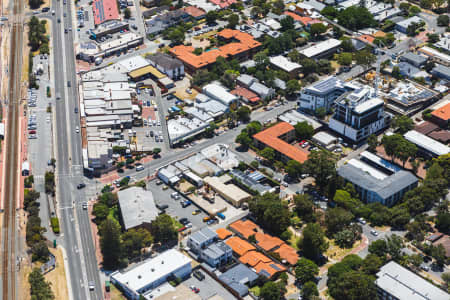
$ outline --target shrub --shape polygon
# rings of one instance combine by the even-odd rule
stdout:
[[[57,217],[52,217],[51,219],[51,223],[52,229],[55,234],[59,234],[60,233],[60,229],[59,220]]]

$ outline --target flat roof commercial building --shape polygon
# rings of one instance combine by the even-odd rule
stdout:
[[[97,25],[101,24],[104,22],[112,20],[118,20],[119,18],[119,13],[117,5],[117,2],[114,0],[96,0],[92,3],[92,7],[94,18],[94,24]]]
[[[298,123],[305,122],[309,125],[313,127],[314,131],[316,131],[322,127],[322,124],[317,121],[311,116],[305,114],[299,111],[292,109],[294,110],[287,111],[277,117],[281,121],[286,122],[294,126]]]
[[[338,168],[338,175],[345,179],[347,181],[352,183],[359,194],[362,201],[366,203],[371,203],[378,202],[389,207],[392,206],[400,200],[406,192],[416,187],[418,183],[418,179],[410,172],[402,170],[399,170],[393,173],[380,168],[380,166],[372,165],[357,159],[351,159],[344,165]]]
[[[332,105],[337,98],[349,90],[343,81],[342,81],[335,76],[329,76],[324,79],[304,88],[300,94],[298,105],[300,109],[313,112],[317,109],[323,107],[328,111],[330,111]]]
[[[335,39],[331,38],[305,49],[299,51],[300,54],[308,58],[318,59],[330,56],[335,53],[339,46],[341,45],[342,41]]]
[[[191,265],[192,260],[185,255],[174,249],[171,249],[153,258],[147,259],[142,263],[126,271],[122,272],[118,271],[111,274],[110,278],[112,283],[118,286],[129,299],[137,300],[141,295],[145,296],[164,283],[171,277],[175,277],[183,279],[189,276],[192,270]]]
[[[292,78],[298,75],[300,71],[302,66],[298,63],[292,62],[287,58],[281,55],[273,57],[269,57],[270,63],[271,65],[276,68],[284,71],[288,73]]]
[[[376,274],[377,278],[375,282],[379,299],[384,300],[396,299],[399,300],[446,300],[450,299],[450,295],[416,274],[393,261],[392,261],[381,267],[380,271]]]
[[[158,215],[158,209],[156,208],[152,192],[139,187],[131,187],[126,189],[118,191],[119,206],[125,230],[129,230],[130,229],[142,226],[148,227],[153,220],[155,220]]]
[[[290,124],[285,122],[281,122],[269,128],[254,135],[253,137],[258,147],[262,148],[265,147],[269,147],[275,150],[278,158],[283,161],[286,162],[292,159],[302,163],[306,161],[308,157],[307,153],[289,144],[291,142],[295,139],[295,128]]]
[[[231,203],[236,207],[240,207],[243,203],[251,199],[251,195],[239,188],[233,184],[226,184],[218,177],[208,177],[210,176],[204,178],[204,183],[211,187],[214,190],[221,196],[225,199]]]
[[[438,157],[436,156],[444,155],[450,153],[450,147],[447,146],[429,137],[414,130],[411,130],[404,134],[405,139],[415,144],[423,154],[433,157]]]

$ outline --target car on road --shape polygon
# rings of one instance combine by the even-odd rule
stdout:
[[[144,166],[143,165],[139,165],[137,166],[136,167],[136,171],[140,171],[144,170]]]
[[[191,201],[187,200],[182,202],[181,201],[181,206],[184,208],[190,205],[191,205]]]
[[[192,215],[196,215],[201,213],[201,210],[200,209],[196,209],[196,210],[192,212]]]
[[[166,186],[165,184],[162,189],[165,190],[169,189],[168,188],[167,184]]]
[[[371,230],[370,233],[374,236],[378,236],[378,232],[375,230]]]
[[[64,29],[65,34],[69,33],[68,32],[68,29],[66,29],[68,28]]]
[[[92,280],[90,283],[89,281],[89,289],[90,291],[94,291],[95,289],[95,284]]]
[[[75,129],[76,133],[79,133],[79,127],[77,125]]]
[[[70,87],[71,87],[71,82],[69,81],[67,81],[67,86]]]
[[[421,265],[421,267],[420,267],[423,271],[428,272],[430,270],[429,266],[425,265]]]
[[[78,108],[76,106],[74,109],[74,113],[78,113]]]
[[[157,180],[156,183],[156,185],[161,185],[163,182],[161,180]]]
[[[190,223],[189,219],[188,219],[184,217],[184,218],[179,219],[179,222],[184,225],[188,224],[189,223]]]
[[[81,183],[77,185],[77,189],[81,189],[85,187],[86,185],[83,183]]]
[[[87,202],[83,202],[82,206],[83,210],[87,210],[88,206]]]
[[[195,270],[193,273],[194,277],[195,277],[200,281],[204,280],[205,279],[205,275],[199,270]]]

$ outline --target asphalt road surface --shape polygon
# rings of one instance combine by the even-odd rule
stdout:
[[[73,31],[64,34],[64,29],[76,28],[73,23],[73,2],[67,1],[66,6],[63,1],[53,0],[52,8],[56,11],[53,21],[53,37],[55,89],[55,95],[60,94],[62,99],[57,101],[55,108],[55,139],[57,191],[58,204],[62,227],[62,236],[68,259],[67,263],[70,282],[69,290],[74,300],[95,299],[103,299],[102,289],[91,231],[90,221],[87,212],[82,209],[82,202],[86,201],[85,191],[76,189],[77,184],[81,182],[83,177],[81,137],[75,130],[76,126],[80,127],[79,116],[73,112],[78,105],[78,99],[76,85],[76,73],[74,51]],[[89,282],[94,282],[95,286],[94,292],[88,289]],[[67,17],[62,16],[65,11]],[[58,17],[62,22],[57,22]]]

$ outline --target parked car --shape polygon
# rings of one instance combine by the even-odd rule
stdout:
[[[371,230],[370,233],[375,236],[378,236],[378,232],[375,230]]]
[[[205,279],[205,275],[199,270],[195,270],[193,273],[194,277],[195,277],[200,281],[204,280]]]
[[[81,183],[77,185],[77,189],[81,189],[85,187],[86,185],[83,183]]]

